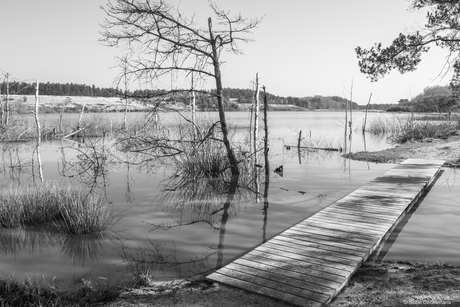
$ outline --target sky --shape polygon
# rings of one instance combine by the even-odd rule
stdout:
[[[361,105],[365,105],[372,92],[372,103],[396,103],[401,99],[411,99],[421,93],[425,87],[448,84],[451,76],[440,77],[446,54],[444,50],[434,48],[424,55],[417,71],[402,75],[396,71],[375,83],[360,72],[354,49],[358,46],[369,48],[380,41],[386,47],[398,34],[424,25],[426,12],[413,12],[409,9],[411,1],[400,0],[215,0],[217,6],[235,15],[239,13],[246,18],[264,18],[251,35],[254,42],[238,45],[244,51],[243,55],[222,54],[221,59],[225,61],[222,70],[224,87],[239,88],[251,88],[257,72],[268,92],[281,96],[303,97],[316,95],[349,98]],[[74,83],[93,85],[100,87],[112,87],[115,78],[119,71],[116,67],[116,57],[123,54],[121,50],[103,45],[99,42],[101,26],[106,14],[100,7],[106,5],[106,0],[0,0],[0,30],[2,42],[0,46],[0,79],[8,72],[12,81]],[[195,20],[205,20],[212,15],[208,0],[165,0],[178,5],[182,14],[195,15]],[[133,84],[130,89],[136,89],[140,85]],[[211,80],[207,86],[212,87]]]

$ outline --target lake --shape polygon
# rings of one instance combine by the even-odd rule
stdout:
[[[13,229],[0,229],[0,277],[11,275],[20,280],[30,275],[42,277],[62,287],[75,286],[85,279],[106,284],[132,280],[131,271],[148,272],[155,280],[165,280],[205,273],[229,262],[265,241],[322,209],[395,166],[394,164],[381,164],[353,161],[342,158],[341,152],[295,148],[301,129],[304,146],[341,149],[345,151],[373,151],[391,147],[384,138],[360,133],[365,114],[357,111],[353,115],[352,132],[345,137],[343,112],[268,112],[271,175],[267,201],[243,186],[239,188],[231,207],[225,207],[226,194],[220,192],[220,186],[201,186],[196,183],[185,183],[161,160],[147,164],[130,164],[126,155],[117,151],[111,139],[93,140],[95,146],[108,153],[108,162],[97,172],[82,159],[85,147],[73,141],[49,141],[42,144],[41,153],[45,181],[67,181],[77,185],[94,187],[106,200],[115,222],[105,235],[71,236],[40,227],[24,227]],[[429,193],[400,224],[375,258],[460,263],[460,235],[459,218],[460,176],[458,171],[446,168]],[[34,144],[2,144],[2,162],[0,188],[5,189],[14,184],[32,184],[34,176],[30,162]],[[235,143],[247,144],[248,140],[249,112],[227,112],[227,117]],[[123,113],[85,114],[83,120],[92,120],[99,117],[104,121],[115,122],[123,120]],[[163,113],[159,117],[160,122],[173,123],[179,120],[177,113]],[[39,115],[43,124],[57,120],[58,114]],[[375,118],[397,116],[383,113],[368,113],[368,124]],[[217,120],[217,113],[197,113],[200,119]],[[65,114],[67,122],[77,122],[80,114]],[[144,114],[130,113],[129,122]],[[272,172],[277,167],[283,165],[283,174]],[[260,118],[260,141],[263,137],[262,122]],[[262,194],[265,188],[260,184],[259,190]]]

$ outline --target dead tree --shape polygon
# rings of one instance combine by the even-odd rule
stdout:
[[[195,81],[214,79],[215,83],[215,96],[217,100],[222,137],[233,175],[238,174],[237,160],[228,138],[228,131],[224,111],[221,69],[222,61],[220,57],[223,50],[238,54],[242,53],[237,44],[251,41],[245,36],[260,23],[260,19],[249,20],[238,15],[232,18],[228,12],[218,9],[214,4],[210,3],[213,14],[217,21],[215,30],[210,16],[205,26],[198,25],[193,18],[186,17],[175,8],[162,0],[109,0],[106,7],[102,8],[107,15],[102,25],[101,40],[106,45],[126,48],[132,54],[123,73],[133,76],[135,80],[149,84],[169,78],[173,80],[186,77],[193,73]]]

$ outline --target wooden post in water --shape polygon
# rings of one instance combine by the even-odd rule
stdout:
[[[255,93],[255,99],[254,128],[254,136],[253,134],[254,140],[254,145],[253,143],[254,149],[254,154],[258,153],[257,152],[258,131],[259,111],[260,107],[259,96],[259,76],[257,72],[256,74]]]
[[[268,131],[268,104],[266,90],[264,85],[263,89],[264,93],[264,129],[265,133],[264,140],[264,148],[265,168],[265,181],[267,182],[269,175],[270,170],[269,163],[268,154],[269,150]]]
[[[264,193],[263,198],[264,196],[264,202],[263,213],[264,217],[263,226],[263,239],[264,244],[267,240],[266,235],[266,231],[268,220],[268,210],[269,204],[268,199],[268,195],[270,179],[270,167],[268,155],[269,150],[268,131],[268,104],[266,91],[265,86],[263,86],[264,98],[264,129],[265,133],[264,140],[264,147],[265,169],[265,174]]]
[[[257,155],[258,130],[259,112],[260,105],[259,100],[259,77],[257,72],[256,74],[255,93],[254,100],[255,98],[254,123],[253,147],[254,161],[254,166],[258,164]],[[255,174],[255,183],[256,199],[256,203],[260,202],[259,201],[259,180],[258,171],[257,167],[254,168]]]
[[[301,164],[301,146],[302,134],[302,130],[299,131],[298,144],[298,152],[299,164]]]

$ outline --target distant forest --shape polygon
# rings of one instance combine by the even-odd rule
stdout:
[[[123,97],[123,93],[120,89],[110,88],[101,88],[94,85],[89,85],[73,83],[48,83],[40,83],[39,91],[40,95],[63,96],[115,97]],[[290,97],[283,97],[267,93],[268,103],[282,105],[293,105],[308,109],[344,109],[346,99],[336,96]],[[253,91],[249,89],[224,88],[224,99],[227,104],[237,108],[237,104],[247,104],[251,103],[253,95]],[[35,95],[35,84],[22,82],[9,82],[9,93],[12,95]],[[163,90],[136,90],[127,94],[134,98],[149,98],[163,95],[167,92]],[[197,106],[204,110],[213,109],[214,105],[213,99],[204,94],[197,94],[196,99]],[[167,100],[181,102],[185,104],[189,103],[188,91],[184,90],[168,96]],[[374,109],[385,110],[395,105],[389,104],[372,104],[369,108]],[[5,96],[7,84],[4,82],[0,84],[1,94]],[[360,106],[353,101],[353,109],[362,109],[366,106]]]
[[[94,85],[90,85],[71,83],[47,83],[39,83],[39,95],[62,96],[78,96],[101,97],[114,97],[122,95],[122,91],[112,88],[99,88]],[[9,93],[12,95],[35,95],[35,83],[15,82],[9,82]],[[2,96],[6,93],[7,84],[4,82],[0,85]]]

